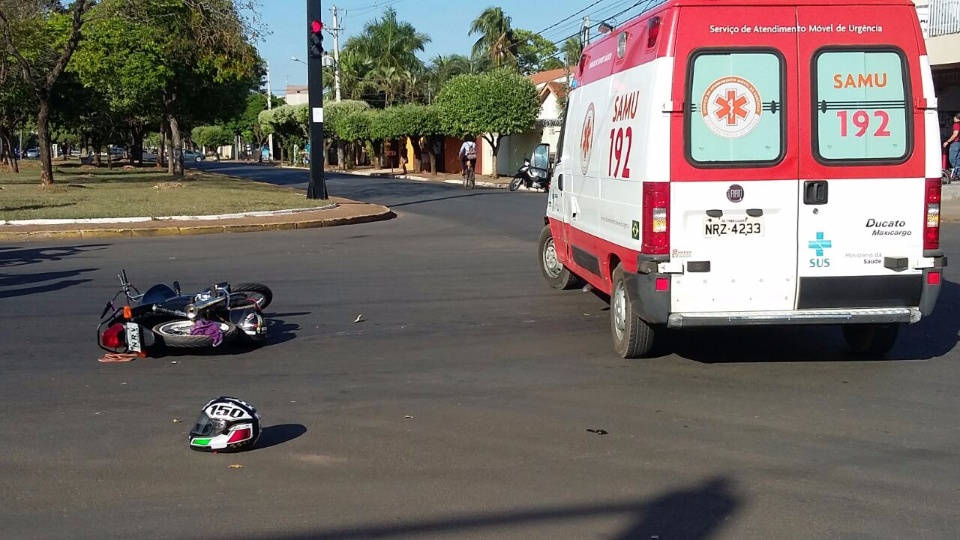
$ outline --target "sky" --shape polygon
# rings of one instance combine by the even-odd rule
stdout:
[[[439,55],[460,54],[468,55],[478,36],[468,36],[470,24],[487,7],[500,7],[512,20],[512,27],[539,32],[552,41],[561,41],[577,33],[586,15],[595,23],[632,7],[615,21],[621,23],[638,11],[636,0],[502,0],[498,2],[446,0],[322,0],[324,26],[333,27],[331,7],[336,6],[342,30],[340,41],[341,49],[349,37],[362,33],[364,24],[381,16],[385,8],[392,6],[397,12],[399,20],[411,23],[419,32],[427,34],[431,39],[420,58],[427,62]],[[261,56],[269,63],[271,74],[271,91],[282,96],[286,84],[306,85],[308,66],[290,59],[294,56],[304,61],[307,54],[306,2],[319,0],[261,0],[263,22],[269,34],[258,45]],[[325,33],[324,46],[327,51],[333,50],[333,37]]]

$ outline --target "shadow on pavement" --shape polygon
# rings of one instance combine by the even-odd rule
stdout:
[[[285,318],[310,315],[312,312],[297,312],[293,313],[280,313],[276,314],[270,313],[265,314],[268,323],[267,346],[288,342],[296,338],[296,332],[300,330],[300,325],[286,321]]]
[[[743,503],[740,497],[733,493],[732,481],[721,477],[711,479],[693,487],[669,492],[650,500],[618,501],[598,504],[557,507],[499,513],[471,514],[430,521],[396,524],[377,524],[352,528],[334,529],[323,529],[288,535],[270,535],[270,538],[281,540],[341,540],[414,537],[442,534],[452,536],[482,532],[495,535],[498,531],[505,534],[512,528],[529,530],[534,527],[608,518],[629,519],[631,523],[621,531],[594,531],[593,537],[620,540],[648,540],[652,538],[669,539],[706,540],[716,536],[725,522],[731,518]]]
[[[13,247],[0,247],[0,267],[9,267],[20,266],[48,261],[59,261],[69,257],[92,251],[102,250],[112,244],[85,244],[87,245],[52,247],[29,248]]]
[[[944,281],[936,307],[932,315],[915,324],[902,326],[896,346],[882,359],[869,359],[856,355],[849,350],[837,326],[738,327],[666,331],[663,336],[665,348],[686,359],[708,364],[769,362],[773,363],[831,361],[894,361],[927,360],[942,357],[955,348],[960,338],[960,284]]]
[[[8,275],[0,274],[0,298],[9,298],[27,296],[47,292],[58,291],[73,286],[92,281],[91,279],[66,279],[76,277],[83,273],[95,271],[94,267],[69,271],[36,273],[20,275]],[[11,289],[18,286],[45,283],[31,287]]]
[[[262,432],[254,447],[250,449],[252,451],[261,450],[282,444],[293,440],[301,436],[307,432],[307,428],[300,424],[282,424],[263,428]]]

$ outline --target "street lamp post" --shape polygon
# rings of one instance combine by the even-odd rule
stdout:
[[[268,110],[272,110],[272,92],[269,63],[268,61],[266,66],[267,84],[267,104]],[[268,136],[268,154],[270,161],[273,161],[274,154],[273,141],[273,133],[271,132]],[[262,156],[262,151],[258,149],[261,153]]]

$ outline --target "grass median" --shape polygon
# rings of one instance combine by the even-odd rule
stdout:
[[[114,217],[158,217],[182,215],[212,215],[243,212],[323,207],[330,205],[331,201],[309,200],[302,191],[248,180],[190,170],[181,178],[176,178],[152,165],[142,166],[116,165],[111,169],[76,163],[55,163],[55,185],[40,186],[40,171],[38,162],[22,161],[20,174],[0,171],[0,220],[105,218]]]

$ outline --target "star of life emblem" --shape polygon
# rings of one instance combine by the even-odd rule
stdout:
[[[762,111],[762,101],[759,93],[755,86],[745,79],[734,76],[729,76],[717,80],[710,85],[703,96],[700,110],[705,123],[717,135],[726,138],[740,138],[750,133],[760,122]]]
[[[586,113],[582,129],[580,149],[581,167],[582,174],[586,175],[589,168],[590,158],[592,151],[595,128],[595,106],[591,103]]]

